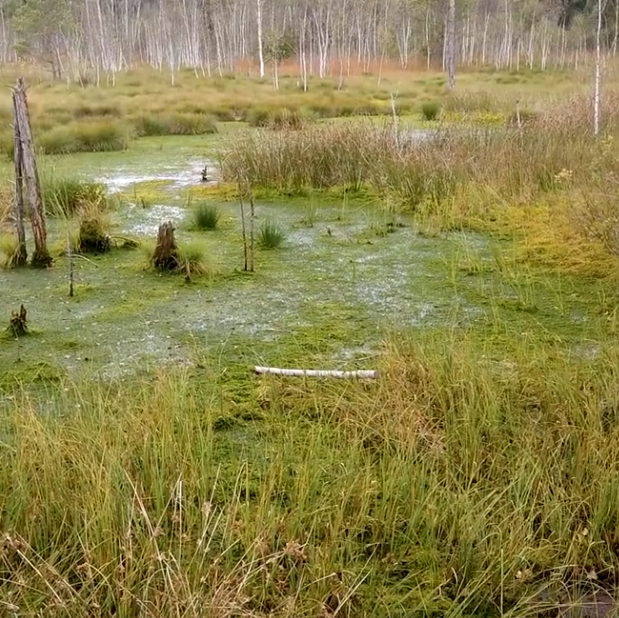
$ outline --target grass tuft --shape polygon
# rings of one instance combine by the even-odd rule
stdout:
[[[287,234],[280,224],[270,219],[266,219],[260,226],[258,233],[258,245],[264,249],[276,249],[281,247],[284,243],[287,237]]]
[[[105,152],[125,150],[128,146],[130,134],[127,128],[119,122],[110,120],[99,120],[101,121],[74,122],[64,126],[58,126],[40,135],[36,140],[37,145],[45,154],[65,154],[81,152]]]
[[[46,211],[51,216],[69,218],[78,213],[83,208],[93,205],[103,209],[107,203],[105,189],[103,184],[85,181],[77,177],[50,174],[41,176],[41,188]]]
[[[193,206],[191,228],[195,230],[215,230],[218,226],[221,216],[221,212],[218,206],[207,202],[202,202]]]
[[[436,101],[430,101],[422,103],[421,108],[421,112],[422,116],[425,121],[432,121],[437,120],[440,114],[441,108],[441,104]]]
[[[179,243],[177,259],[178,263],[177,270],[180,274],[184,274],[188,277],[199,275],[214,275],[214,269],[208,255],[208,250],[204,243],[199,241],[190,241],[190,242]]]
[[[13,267],[18,253],[18,243],[16,235],[10,234],[0,234],[0,268],[5,269],[9,269]]]

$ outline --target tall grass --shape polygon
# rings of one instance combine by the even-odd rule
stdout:
[[[116,121],[106,120],[99,121],[77,122],[63,126],[59,126],[41,134],[36,143],[39,148],[46,154],[66,154],[78,152],[94,152],[117,151],[127,149],[130,135],[126,126]]]
[[[57,175],[52,173],[41,175],[41,189],[46,211],[50,216],[71,217],[85,207],[92,206],[104,207],[107,201],[104,184],[85,181],[77,177]]]
[[[217,228],[221,217],[221,212],[218,206],[207,202],[194,204],[193,207],[191,228],[195,230],[213,230]]]
[[[271,219],[267,219],[262,222],[258,231],[258,245],[264,249],[275,249],[281,247],[284,243],[286,239],[286,233],[279,223]]]
[[[556,190],[561,184],[561,171],[569,170],[574,183],[591,184],[592,180],[614,172],[615,163],[602,144],[591,139],[588,105],[581,101],[575,101],[564,109],[560,108],[556,117],[540,115],[521,129],[508,126],[482,129],[444,128],[425,139],[402,131],[398,136],[389,124],[380,127],[366,121],[340,126],[309,127],[297,132],[256,132],[242,136],[219,156],[224,181],[236,181],[244,175],[255,185],[284,192],[302,193],[311,188],[347,187],[357,189],[365,186],[380,194],[390,193],[413,209],[428,203],[436,206],[452,200],[464,187],[479,187],[495,197],[522,202]],[[619,114],[619,105],[607,102],[608,129],[613,130],[613,118]]]
[[[611,586],[617,556],[619,504],[616,351],[606,349],[593,361],[567,355],[532,340],[522,340],[498,356],[464,336],[442,333],[387,347],[376,384],[272,380],[244,383],[234,405],[221,387],[219,371],[207,366],[208,380],[182,371],[161,371],[141,383],[59,383],[41,400],[18,389],[2,404],[6,445],[0,452],[0,486],[4,531],[1,561],[4,600],[29,616],[54,608],[63,615],[188,616],[207,616],[470,616],[532,616],[584,591]],[[242,400],[245,418],[234,412]]]

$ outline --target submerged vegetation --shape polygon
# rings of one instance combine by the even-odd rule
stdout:
[[[0,354],[0,406],[5,430],[0,457],[1,609],[13,615],[85,615],[285,618],[542,617],[579,604],[614,594],[619,556],[619,417],[617,321],[619,100],[610,93],[604,98],[604,136],[592,138],[589,103],[580,97],[513,118],[513,103],[469,92],[442,98],[437,114],[465,121],[419,133],[389,120],[338,123],[294,122],[294,98],[289,91],[291,115],[236,110],[257,129],[217,139],[222,185],[182,187],[153,179],[147,201],[123,185],[121,200],[110,199],[101,185],[62,175],[42,176],[51,235],[65,244],[66,229],[75,230],[75,251],[94,251],[76,263],[76,294],[68,300],[64,265],[46,272],[2,273],[6,323],[23,298],[36,326],[25,339],[6,336]],[[379,369],[372,381],[316,380],[253,375],[254,364],[310,368],[333,366]],[[258,251],[255,274],[242,273],[243,245],[237,186],[252,188],[259,246],[289,251]],[[117,229],[138,222],[148,269],[128,252],[108,252]],[[0,190],[0,252],[7,266],[16,245],[9,231],[11,190]],[[189,133],[199,110],[169,108],[177,134]],[[96,114],[122,123],[138,109],[116,111],[101,101]],[[159,125],[142,115],[141,135],[170,133],[172,122]],[[82,101],[80,115],[90,121],[95,103]],[[139,152],[139,165],[154,175],[145,150]],[[487,118],[483,127],[466,124],[472,118]],[[152,141],[157,158],[166,146]]]

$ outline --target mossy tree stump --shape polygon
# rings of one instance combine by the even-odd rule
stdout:
[[[10,332],[16,337],[24,336],[28,333],[27,322],[27,312],[23,304],[20,307],[19,311],[13,311],[11,315],[9,327]]]
[[[165,222],[159,228],[158,233],[157,244],[152,259],[153,266],[157,269],[163,271],[174,271],[178,266],[178,251],[174,234],[175,229],[172,222]]]
[[[83,253],[104,253],[110,250],[112,245],[111,238],[106,233],[100,217],[97,213],[88,213],[82,217],[80,222],[79,237],[79,251]]]

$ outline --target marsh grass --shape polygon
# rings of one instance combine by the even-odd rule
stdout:
[[[616,218],[613,214],[619,154],[614,137],[619,116],[619,99],[609,95],[602,114],[607,121],[607,136],[597,141],[591,135],[590,101],[578,97],[554,106],[554,115],[544,109],[518,127],[442,127],[423,140],[405,131],[395,135],[392,125],[366,122],[308,127],[296,132],[273,132],[259,131],[239,136],[219,157],[224,182],[234,182],[244,174],[256,189],[302,196],[339,190],[344,194],[373,196],[374,201],[392,201],[438,230],[471,229],[499,234],[527,236],[528,259],[574,272],[608,272],[610,262],[597,250],[601,245],[609,255],[616,256]]]
[[[192,209],[192,213],[190,225],[191,229],[200,231],[205,230],[214,230],[218,227],[221,217],[221,211],[217,205],[206,202],[199,202],[191,205]]]
[[[441,110],[441,106],[439,102],[435,101],[430,101],[422,103],[421,108],[421,112],[422,116],[425,121],[433,121],[438,120]]]
[[[172,272],[189,278],[195,276],[200,276],[211,277],[217,274],[217,270],[207,245],[202,241],[196,239],[177,243],[176,265]],[[156,242],[148,240],[140,242],[139,248],[146,259],[147,268],[154,269],[153,258]]]
[[[79,231],[75,250],[80,253],[104,253],[108,251],[112,248],[112,240],[109,233],[111,225],[108,213],[104,212],[96,205],[91,205],[83,210],[80,214],[79,221]]]
[[[36,68],[28,71],[29,99],[36,141],[49,152],[63,152],[122,149],[129,138],[138,135],[197,134],[211,133],[215,128],[211,119],[222,121],[249,120],[257,116],[276,118],[275,123],[298,124],[296,119],[329,118],[362,115],[391,115],[390,93],[399,92],[398,107],[400,114],[419,113],[419,101],[430,100],[439,101],[449,114],[462,115],[506,114],[513,109],[515,99],[538,100],[548,97],[548,92],[578,92],[584,88],[581,76],[547,71],[541,76],[522,71],[517,75],[499,71],[490,76],[484,71],[463,73],[460,77],[457,95],[448,95],[444,87],[444,78],[438,73],[384,69],[379,84],[375,75],[349,75],[343,84],[336,78],[310,78],[307,93],[299,89],[296,68],[290,67],[288,74],[282,74],[281,88],[276,92],[269,81],[235,75],[234,79],[200,76],[184,71],[179,72],[176,86],[172,86],[167,73],[141,67],[119,74],[114,88],[77,81],[69,84],[53,82]],[[0,83],[9,87],[17,75],[24,75],[24,65],[3,67]],[[0,101],[0,125],[8,125],[12,116],[9,95]],[[11,153],[14,145],[10,134],[0,130],[0,150]],[[615,87],[609,75],[608,92]],[[502,103],[498,111],[496,103],[500,99]]]
[[[138,136],[185,135],[198,135],[213,134],[218,132],[217,124],[214,117],[208,114],[196,113],[188,113],[176,112],[178,113],[160,114],[162,115],[145,114],[132,118],[132,123]]]
[[[286,232],[280,224],[274,220],[269,218],[263,221],[259,227],[257,239],[260,247],[268,250],[280,248],[285,243],[287,236]]]
[[[64,176],[54,173],[42,174],[41,181],[41,189],[47,215],[69,218],[78,213],[85,207],[95,206],[100,209],[105,209],[107,204],[106,194],[104,184],[86,181],[74,176]]]
[[[203,615],[203,607],[216,608],[212,616],[370,615],[385,618],[402,606],[415,615],[478,616],[531,616],[570,601],[579,591],[611,585],[616,549],[618,426],[615,369],[619,360],[611,347],[603,349],[597,359],[578,358],[534,339],[518,338],[499,352],[461,334],[445,331],[388,344],[383,351],[380,379],[370,384],[244,378],[236,395],[221,390],[221,370],[208,363],[202,376],[181,370],[162,370],[140,383],[62,382],[42,400],[18,389],[3,405],[7,446],[0,453],[0,489],[5,507],[2,564],[5,594],[24,613],[33,615],[55,604],[71,616],[96,608],[100,616],[121,611],[125,616]]]
[[[44,154],[66,154],[80,152],[105,152],[125,150],[128,146],[130,137],[130,130],[120,122],[111,120],[99,120],[84,122],[75,122],[62,126],[57,126],[36,136],[36,145]]]
[[[315,114],[310,111],[302,109],[291,109],[284,107],[275,109],[261,108],[255,108],[249,111],[246,119],[250,127],[271,129],[276,130],[298,130],[306,126],[315,120]]]
[[[177,271],[189,277],[197,275],[206,275],[211,276],[215,274],[215,269],[209,255],[208,248],[203,242],[197,241],[187,241],[178,245],[178,262]]]
[[[5,269],[9,269],[13,267],[17,256],[18,244],[16,234],[0,234],[0,268]]]

